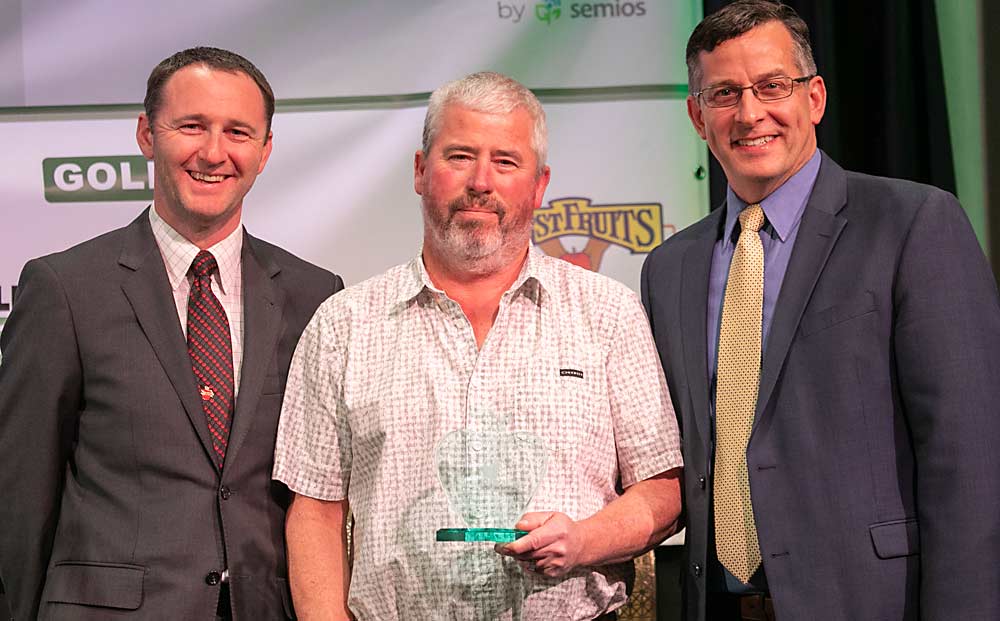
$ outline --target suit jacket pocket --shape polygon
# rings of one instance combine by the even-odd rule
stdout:
[[[916,518],[907,519],[872,524],[869,528],[876,555],[881,559],[886,559],[914,555],[920,553],[919,532],[919,525]]]
[[[272,375],[267,375],[264,377],[261,394],[262,396],[275,395],[281,395],[283,392],[282,378],[276,374]]]
[[[127,610],[135,610],[140,607],[143,597],[143,584],[146,568],[139,565],[74,561],[62,561],[56,563],[47,574],[45,590],[47,601],[52,602],[87,605]]]
[[[826,329],[854,318],[878,310],[874,295],[871,291],[864,291],[862,295],[857,296],[853,299],[843,303],[835,305],[819,311],[808,313],[803,315],[800,326],[801,335],[805,336]]]

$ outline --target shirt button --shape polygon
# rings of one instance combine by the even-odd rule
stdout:
[[[692,573],[693,573],[695,577],[700,577],[702,574],[702,568],[700,564],[696,563],[692,563]]]
[[[702,490],[706,489],[706,479],[703,475],[698,477],[698,482],[699,486]]]
[[[220,490],[220,495],[223,500],[228,500],[232,495],[231,489],[227,486],[222,486]]]
[[[205,576],[205,580],[206,584],[213,586],[218,585],[221,581],[221,574],[216,571],[211,571]]]

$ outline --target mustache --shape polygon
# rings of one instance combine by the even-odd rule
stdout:
[[[494,197],[486,196],[475,197],[466,195],[455,199],[448,205],[449,211],[449,217],[453,217],[458,211],[473,209],[485,211],[491,211],[497,214],[499,220],[503,220],[506,213],[506,209],[502,203]]]

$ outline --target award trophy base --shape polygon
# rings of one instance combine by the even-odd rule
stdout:
[[[495,528],[443,528],[436,531],[436,541],[480,542],[509,543],[527,534],[527,531],[511,529]]]

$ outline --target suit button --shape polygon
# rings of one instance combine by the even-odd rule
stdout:
[[[693,573],[695,577],[700,577],[702,574],[702,568],[700,564],[696,563],[692,563],[692,573]]]
[[[218,585],[221,581],[221,574],[216,571],[212,571],[205,576],[205,580],[206,584],[213,586]]]
[[[228,500],[232,495],[231,489],[227,486],[222,486],[220,490],[220,495],[223,500]]]
[[[703,475],[698,477],[698,482],[699,486],[702,490],[706,489],[706,479]]]

